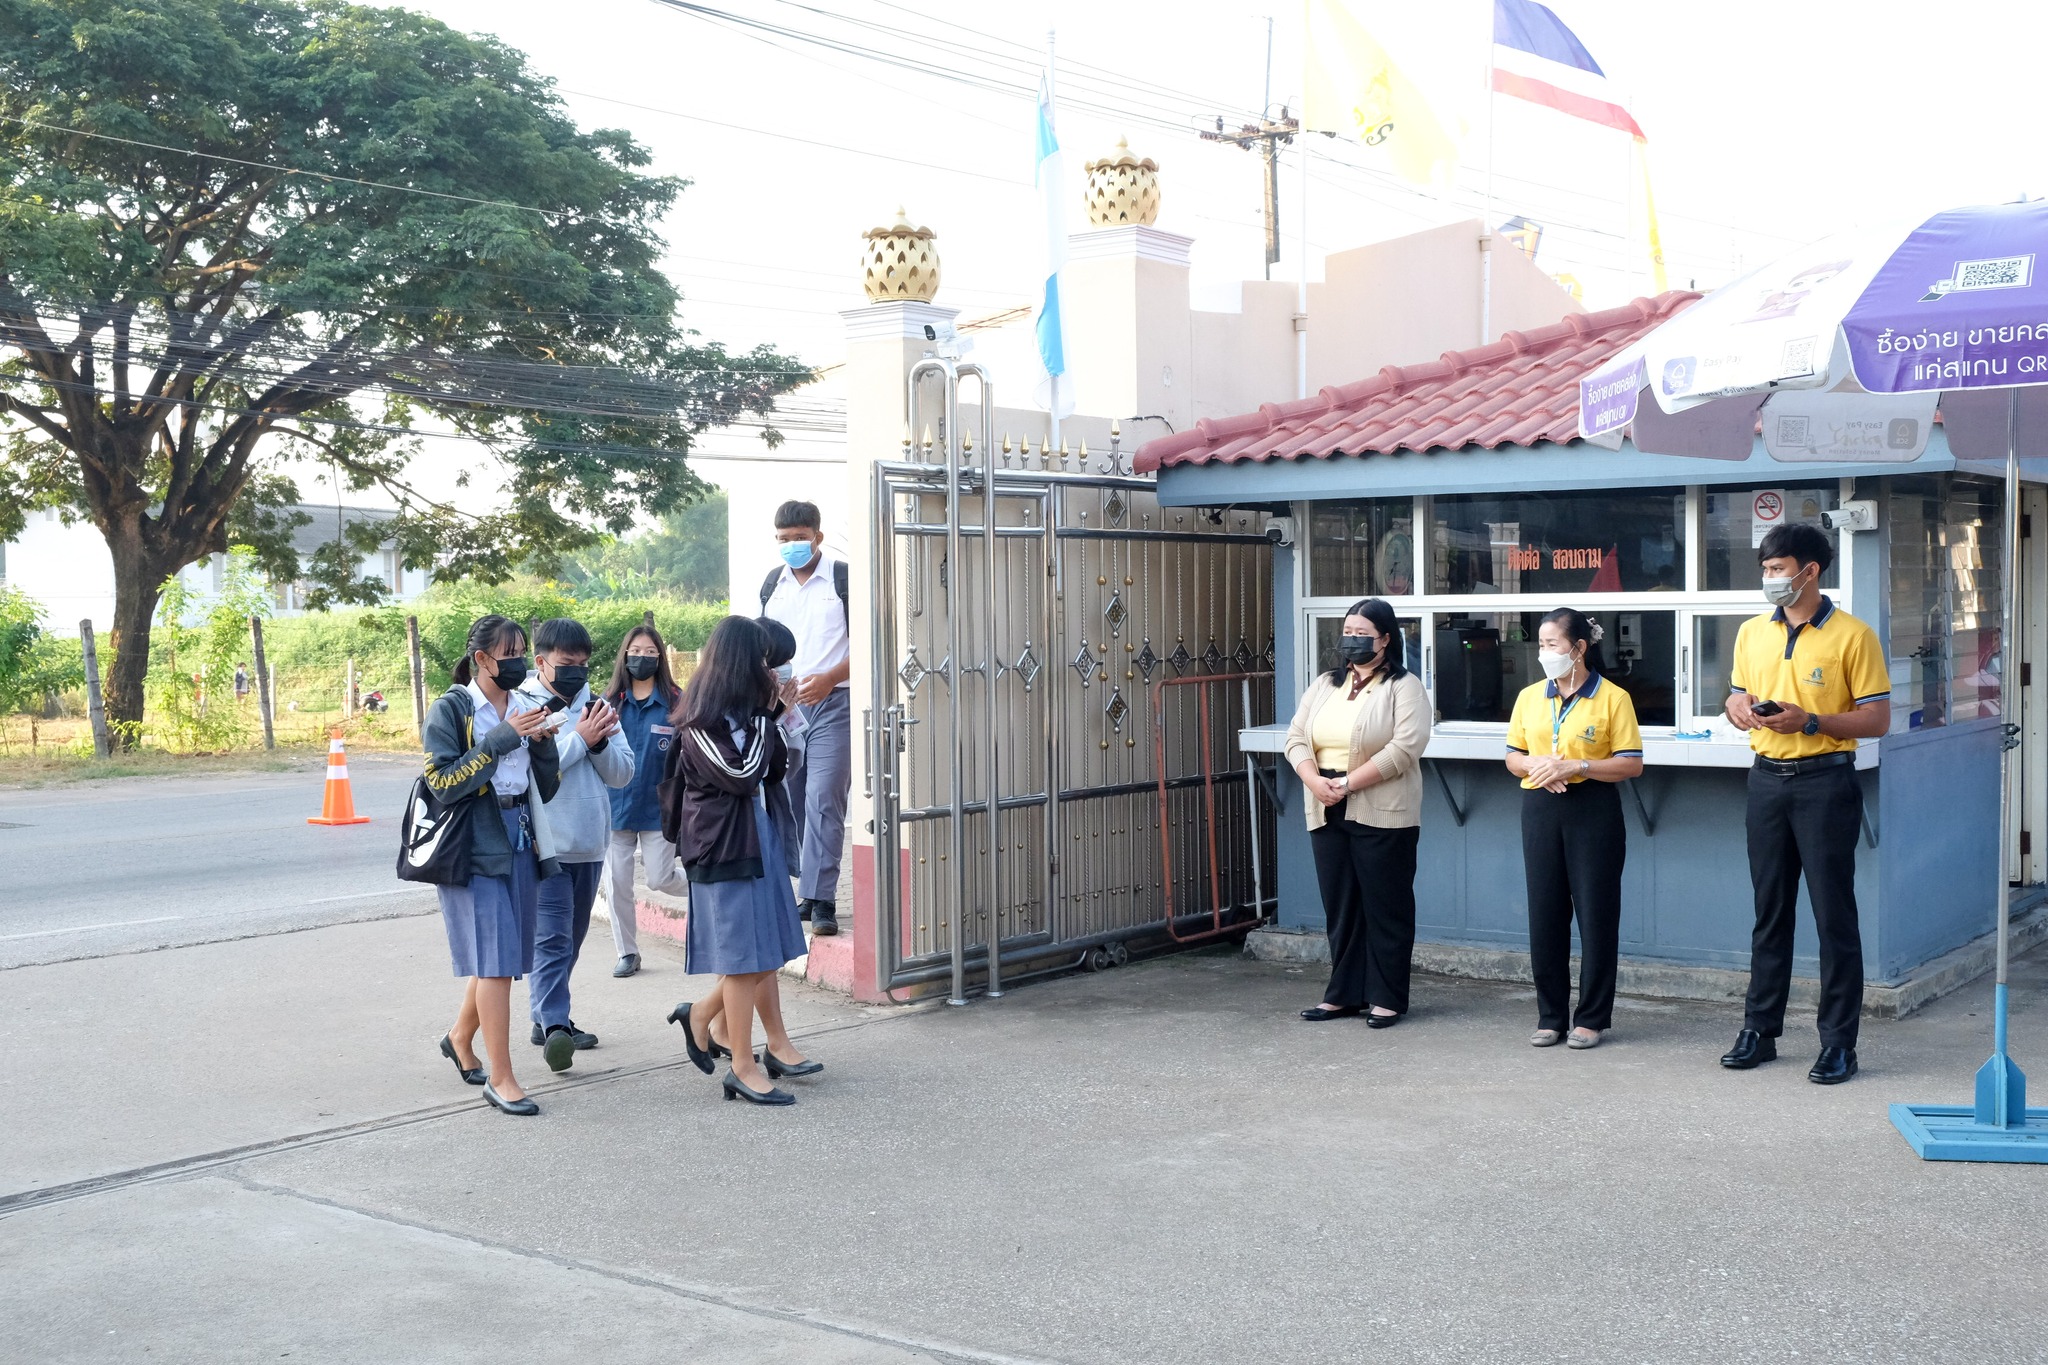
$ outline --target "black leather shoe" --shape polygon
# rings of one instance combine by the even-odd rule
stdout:
[[[1807,1074],[1810,1081],[1816,1084],[1827,1085],[1840,1084],[1857,1074],[1858,1066],[1855,1048],[1826,1046],[1821,1049],[1817,1061]]]
[[[1755,1030],[1746,1028],[1739,1032],[1734,1046],[1720,1058],[1720,1063],[1725,1069],[1746,1070],[1775,1059],[1777,1054],[1776,1039],[1763,1036]]]
[[[1343,1018],[1355,1017],[1362,1012],[1360,1007],[1348,1007],[1326,1008],[1318,1006],[1300,1010],[1300,1016],[1304,1021],[1321,1022]]]
[[[597,1035],[581,1029],[571,1020],[566,1021],[566,1027],[572,1038],[575,1050],[581,1051],[595,1048],[599,1041]]]
[[[1368,1027],[1376,1029],[1390,1028],[1399,1023],[1404,1016],[1398,1013],[1384,1014],[1379,1014],[1368,1012],[1365,1016]]]
[[[818,1074],[824,1070],[824,1063],[809,1059],[799,1063],[787,1063],[776,1058],[765,1046],[760,1055],[760,1061],[770,1079],[774,1080],[785,1076],[802,1078]]]
[[[498,1095],[494,1087],[486,1083],[483,1089],[483,1095],[489,1104],[506,1114],[517,1116],[534,1116],[540,1113],[538,1105],[528,1097],[515,1100],[507,1100]]]
[[[481,1064],[473,1068],[466,1067],[462,1064],[449,1036],[444,1034],[439,1046],[441,1053],[453,1063],[464,1081],[469,1084],[480,1086],[486,1084],[488,1077],[485,1069]]]
[[[794,1105],[797,1097],[774,1087],[764,1092],[754,1091],[729,1071],[723,1078],[722,1084],[725,1100],[744,1098],[754,1104],[768,1106],[779,1106]]]
[[[799,902],[799,917],[801,922],[810,922],[813,917],[813,909],[815,902],[809,899],[804,899]]]
[[[668,1022],[680,1024],[683,1028],[687,1053],[692,1063],[703,1073],[709,1075],[714,1073],[715,1065],[710,1054],[695,1041],[690,1022],[691,1002],[677,1004],[666,1017]]]
[[[541,1023],[535,1022],[531,1025],[530,1042],[535,1046],[543,1046],[545,1042],[545,1031]]]
[[[614,978],[625,978],[636,974],[640,967],[640,955],[636,953],[625,954],[620,958],[612,973]]]
[[[830,937],[838,934],[841,930],[836,917],[836,905],[822,900],[810,901],[812,930],[814,936]]]
[[[547,1030],[544,1045],[544,1058],[552,1071],[561,1072],[573,1066],[573,1056],[575,1049],[575,1039],[570,1030],[562,1026],[555,1026]]]

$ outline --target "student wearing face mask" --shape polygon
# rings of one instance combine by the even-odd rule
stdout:
[[[793,754],[786,785],[792,808],[802,825],[799,914],[821,938],[839,933],[836,910],[851,780],[851,737],[848,566],[825,551],[819,510],[812,502],[788,501],[774,515],[776,547],[783,564],[768,575],[761,588],[762,613],[789,628],[797,643],[793,659],[794,701],[805,727],[802,752]]]
[[[436,887],[456,977],[467,978],[457,1021],[440,1042],[440,1050],[470,1084],[482,1085],[485,1100],[506,1114],[531,1116],[540,1111],[514,1077],[509,1047],[510,982],[533,970],[538,881],[556,872],[543,805],[559,786],[557,747],[543,710],[516,705],[515,695],[528,674],[526,631],[507,617],[489,614],[472,624],[464,656],[453,669],[453,686],[431,707],[423,732],[426,783],[443,802],[476,802],[470,835],[470,876],[466,885]],[[488,1076],[473,1047],[480,1034],[488,1057]]]
[[[611,834],[610,791],[631,783],[635,770],[634,750],[618,733],[617,714],[588,688],[588,662],[593,646],[585,627],[571,618],[543,621],[534,637],[536,671],[519,690],[517,704],[544,710],[558,750],[560,788],[544,802],[559,871],[539,883],[535,959],[530,985],[531,1039],[554,1072],[570,1068],[574,1052],[596,1047],[597,1036],[575,1025],[570,1016],[570,979],[586,935]]]
[[[1854,882],[1856,843],[1861,827],[1862,791],[1853,766],[1858,739],[1882,736],[1890,727],[1889,676],[1883,651],[1871,627],[1835,607],[1818,586],[1833,558],[1833,548],[1819,528],[1797,523],[1770,530],[1758,550],[1765,597],[1774,610],[1744,622],[1737,635],[1726,716],[1748,734],[1755,757],[1748,779],[1747,846],[1755,897],[1751,971],[1744,1024],[1721,1065],[1743,1071],[1774,1059],[1789,993],[1799,880],[1804,875],[1818,933],[1821,987],[1817,1022],[1821,1051],[1807,1078],[1818,1084],[1837,1084],[1854,1076],[1863,979],[1862,951]]]
[[[1419,765],[1430,725],[1430,707],[1422,682],[1405,668],[1404,645],[1392,607],[1378,598],[1353,603],[1343,622],[1338,666],[1310,683],[1289,728],[1283,752],[1304,786],[1307,822],[1325,914],[1332,970],[1322,1003],[1300,1011],[1303,1021],[1322,1022],[1364,1014],[1370,1028],[1393,1027],[1407,1011],[1415,921],[1414,887],[1422,791]]]
[[[1617,977],[1622,874],[1626,855],[1626,835],[1617,784],[1643,772],[1642,742],[1631,697],[1597,672],[1601,626],[1577,610],[1562,608],[1545,615],[1539,627],[1539,660],[1546,679],[1522,689],[1514,706],[1507,738],[1507,767],[1524,788],[1522,820],[1531,966],[1538,1002],[1538,1027],[1529,1041],[1545,1048],[1562,1041],[1575,1050],[1596,1047],[1611,1024]],[[1575,918],[1582,948],[1578,1010],[1570,1015],[1570,945]]]
[[[664,639],[655,627],[641,624],[627,632],[603,696],[619,717],[620,734],[636,757],[631,781],[611,791],[611,831],[606,870],[610,898],[612,931],[618,959],[612,974],[621,978],[636,974],[641,964],[637,941],[636,855],[644,866],[647,883],[653,889],[680,893],[685,889],[671,844],[661,835],[661,813],[658,792],[674,741],[674,727],[668,718],[681,694],[669,666]]]

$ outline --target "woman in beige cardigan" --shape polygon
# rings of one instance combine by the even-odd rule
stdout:
[[[1367,598],[1348,609],[1339,645],[1340,665],[1312,681],[1290,725],[1284,752],[1304,786],[1307,821],[1325,912],[1333,968],[1322,1004],[1301,1011],[1303,1020],[1321,1022],[1365,1013],[1370,1028],[1392,1027],[1407,1010],[1415,920],[1414,892],[1421,797],[1420,762],[1431,724],[1425,687],[1404,665],[1404,643],[1392,608],[1383,600]]]

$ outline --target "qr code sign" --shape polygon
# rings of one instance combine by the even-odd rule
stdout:
[[[2030,285],[2034,256],[2029,254],[2002,258],[1957,262],[1949,292],[2026,287]]]
[[[1813,373],[1813,355],[1818,338],[1806,337],[1787,341],[1782,348],[1780,369],[1783,376],[1805,375]]]
[[[1812,444],[1810,430],[1811,418],[1806,416],[1778,416],[1777,421],[1777,433],[1779,444],[1786,446],[1806,446]]]

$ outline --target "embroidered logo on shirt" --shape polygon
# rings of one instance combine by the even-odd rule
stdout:
[[[1596,726],[1589,724],[1585,728],[1582,734],[1582,739],[1589,743],[1595,741],[1597,737],[1597,730]]]
[[[1809,685],[1820,686],[1824,683],[1823,669],[1817,666],[1811,669],[1806,680]]]

